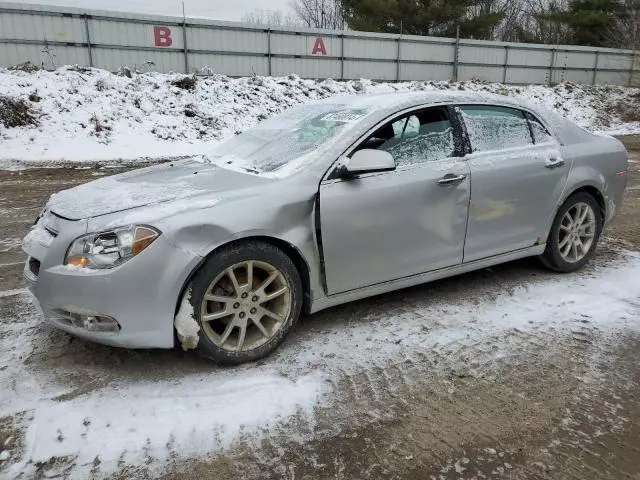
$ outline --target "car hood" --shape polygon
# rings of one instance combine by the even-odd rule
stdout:
[[[96,217],[139,207],[220,192],[242,189],[274,181],[273,180],[248,173],[246,174],[203,163],[192,159],[188,159],[132,171],[96,180],[52,195],[47,205],[49,210],[62,217],[73,220]]]

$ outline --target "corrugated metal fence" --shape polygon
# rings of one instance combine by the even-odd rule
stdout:
[[[141,15],[93,10],[0,3],[0,65],[9,66],[29,60],[48,69],[67,64],[93,66],[115,71],[122,66],[164,72],[214,72],[232,76],[297,74],[301,77],[347,79],[366,78],[389,81],[420,80],[475,79],[513,84],[550,84],[566,81],[594,84],[636,85],[640,79],[640,63],[632,51],[573,46],[556,46],[356,32],[307,29],[273,29],[244,24],[192,18]]]

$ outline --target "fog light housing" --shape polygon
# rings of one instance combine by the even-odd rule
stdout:
[[[73,313],[70,314],[70,319],[73,326],[92,332],[117,332],[121,329],[119,323],[112,317],[101,315],[88,315]]]

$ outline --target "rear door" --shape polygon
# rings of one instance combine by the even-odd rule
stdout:
[[[321,237],[328,293],[334,294],[462,263],[469,196],[469,169],[454,141],[454,129],[450,121],[448,108],[438,107],[411,112],[387,122],[355,148],[382,149],[392,154],[397,166],[395,171],[362,174],[355,178],[331,178],[323,181],[320,186]]]
[[[529,247],[544,240],[548,222],[566,185],[569,167],[561,156],[559,146],[540,121],[519,109],[500,106],[482,105],[461,105],[459,110],[465,126],[472,152],[466,156],[470,168],[472,186],[466,242],[464,250],[464,263]]]

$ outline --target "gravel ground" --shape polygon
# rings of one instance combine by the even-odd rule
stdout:
[[[561,277],[541,269],[534,260],[524,260],[338,307],[304,319],[277,353],[256,365],[222,369],[181,351],[127,351],[87,343],[40,324],[23,288],[21,273],[24,256],[18,246],[49,193],[105,175],[119,172],[120,168],[46,169],[0,172],[0,391],[0,407],[31,391],[35,401],[0,419],[0,476],[8,478],[290,478],[415,478],[434,479],[485,478],[640,479],[640,300],[605,291],[600,299],[583,297],[567,310],[574,292],[629,274],[628,283],[638,282],[638,269],[632,269],[640,244],[640,137],[625,137],[633,159],[629,188],[621,213],[605,235],[596,260],[581,273]],[[238,429],[222,447],[186,456],[180,438],[168,437],[164,456],[150,444],[157,424],[146,424],[147,444],[129,444],[113,459],[104,451],[88,462],[81,454],[37,457],[38,442],[71,442],[71,432],[61,431],[50,439],[39,405],[72,406],[80,411],[88,398],[151,382],[163,393],[184,378],[217,379],[260,377],[265,379],[274,372],[293,383],[310,375],[323,375],[323,393],[311,410],[298,411],[251,429]],[[511,299],[523,308],[506,310],[498,322],[493,309]],[[566,302],[553,303],[552,294],[555,289],[566,289]],[[141,452],[144,461],[130,461],[126,449]],[[85,419],[86,434],[96,427],[97,420]]]

